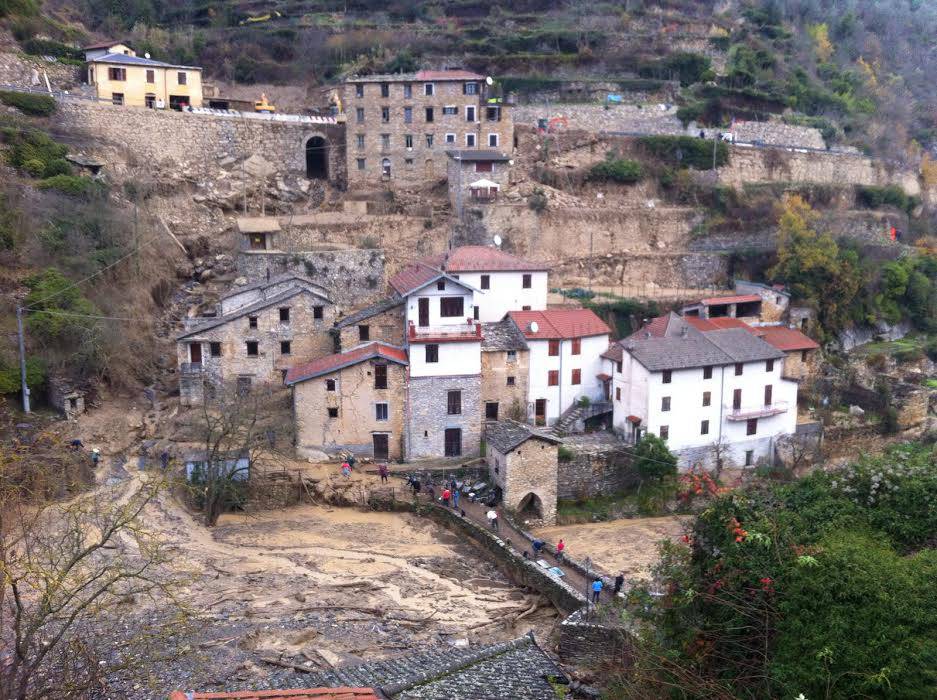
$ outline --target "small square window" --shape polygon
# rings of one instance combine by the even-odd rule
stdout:
[[[326,391],[330,392],[334,392],[336,389],[336,381],[333,379],[328,379],[325,381],[326,387]]]
[[[458,115],[458,107],[450,105],[445,105],[442,110],[443,115]]]
[[[187,74],[184,72],[177,72],[177,83],[180,85],[187,85]]]
[[[472,133],[468,133],[466,136],[466,147],[470,148],[474,148],[476,145],[476,135]]]
[[[210,342],[209,344],[211,357],[221,357],[222,353],[222,347],[220,342]]]
[[[357,168],[360,172],[365,170],[366,163],[366,159],[364,158],[357,158],[356,161]]]
[[[506,362],[515,362],[517,359],[517,350],[510,350],[506,352]]]
[[[387,403],[375,403],[375,417],[376,421],[387,421],[389,412]]]
[[[446,133],[445,138],[445,142],[448,144],[455,144],[456,140],[456,134],[454,133]]]
[[[744,364],[742,363],[736,363],[735,366],[735,370],[734,372],[736,376],[740,376],[743,374]]]
[[[438,363],[438,354],[439,346],[436,344],[427,344],[425,347],[425,363]]]
[[[424,86],[424,96],[434,96],[434,83],[425,83]]]
[[[250,393],[252,381],[251,377],[247,376],[245,377],[238,377],[236,381],[236,391],[238,396],[244,396]],[[214,384],[209,384],[213,392],[214,388]]]
[[[707,391],[703,393],[702,402],[702,406],[707,407],[711,405],[711,392]]]
[[[703,368],[703,379],[711,379],[712,377],[713,371],[713,367],[711,366],[707,366]]]
[[[702,420],[701,423],[701,435],[707,435],[709,432],[709,420]]]
[[[516,384],[516,378],[513,376],[507,376],[506,381],[506,385],[509,386],[515,386]]]
[[[768,359],[770,360],[766,360],[766,372],[773,372],[774,368],[774,360],[772,359]]]
[[[490,290],[490,275],[481,275],[480,280],[480,288],[483,290]]]
[[[359,341],[370,341],[370,328],[368,324],[363,324],[358,326]]]
[[[249,327],[250,329],[254,329],[258,328],[258,317],[254,316],[250,316],[252,317],[248,317]]]
[[[323,320],[323,306],[313,306],[313,318],[316,320]]]
[[[661,408],[662,412],[667,412],[671,410],[671,397],[667,396],[668,397],[662,397],[661,404]]]
[[[478,94],[478,83],[473,82],[469,82],[464,84],[464,88],[463,92],[467,95],[473,95]]]
[[[745,466],[752,466],[754,463],[754,450],[747,450],[745,453]]]
[[[290,322],[290,307],[281,307],[279,310],[279,318],[281,322]]]
[[[281,355],[291,355],[291,341],[280,341],[280,349]]]
[[[659,432],[659,437],[663,440],[667,440],[669,437],[669,426],[665,425],[660,427]]]
[[[437,283],[436,287],[438,291],[444,291],[445,289],[445,280],[438,280]]]
[[[548,386],[559,386],[559,370],[549,370],[548,373]]]
[[[667,384],[671,383],[672,379],[672,370],[663,370],[662,375],[662,383]]]
[[[404,163],[406,168],[412,168],[413,166],[414,160],[411,158],[405,158]]]
[[[530,289],[532,286],[532,274],[523,274],[522,279],[522,288],[526,289]]]
[[[359,83],[355,85],[355,96],[358,98],[364,98],[364,85]]]
[[[330,419],[334,418],[338,418],[339,413],[337,407],[327,407],[327,415]]]
[[[746,428],[746,435],[757,435],[757,429],[758,419],[747,419]]]
[[[259,352],[259,345],[258,341],[246,341],[246,354],[250,357],[254,357],[258,356]]]

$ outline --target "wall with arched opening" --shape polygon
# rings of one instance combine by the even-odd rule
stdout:
[[[533,492],[530,492],[521,498],[516,507],[517,514],[521,519],[532,518],[543,519],[543,504],[541,498]]]
[[[327,140],[321,135],[315,135],[306,140],[305,149],[306,177],[310,179],[329,179],[329,145]]]

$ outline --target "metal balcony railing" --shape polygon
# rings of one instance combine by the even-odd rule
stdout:
[[[789,407],[789,403],[785,401],[779,401],[759,406],[749,406],[737,407],[726,405],[726,419],[732,421],[739,421],[773,416],[786,412]]]

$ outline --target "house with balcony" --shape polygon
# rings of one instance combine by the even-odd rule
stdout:
[[[566,412],[581,403],[601,404],[607,399],[603,376],[604,362],[602,355],[609,347],[610,329],[593,311],[586,309],[551,309],[547,310],[510,311],[507,316],[523,336],[529,348],[528,407],[528,419],[539,425],[552,425],[557,423]]]
[[[447,177],[450,204],[459,216],[466,208],[490,204],[496,202],[502,189],[510,183],[511,156],[507,152],[489,149],[471,150],[458,149],[447,151],[448,160]]]
[[[720,451],[725,464],[749,466],[772,461],[777,438],[796,432],[798,382],[783,376],[785,353],[756,334],[751,328],[699,324],[699,319],[683,318],[673,313],[652,320],[638,332],[611,345],[603,355],[606,373],[612,377],[613,426],[627,441],[636,442],[647,432],[661,437],[678,457],[682,469],[695,465],[710,466]]]

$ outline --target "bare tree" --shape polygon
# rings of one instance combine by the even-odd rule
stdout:
[[[724,437],[720,436],[710,447],[710,452],[712,457],[713,469],[713,478],[718,481],[724,468],[729,464],[731,451],[730,445]]]
[[[779,438],[776,444],[776,453],[780,461],[795,475],[801,468],[809,465],[817,458],[819,445],[817,438],[805,435],[790,434]]]

